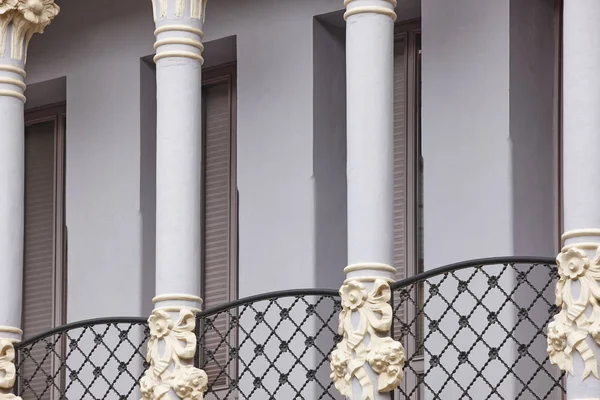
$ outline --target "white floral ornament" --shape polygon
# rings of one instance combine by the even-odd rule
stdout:
[[[188,309],[181,309],[178,322],[174,323],[169,313],[161,310],[155,310],[149,318],[150,340],[148,345],[147,360],[151,366],[140,381],[140,387],[142,395],[142,400],[173,400],[172,390],[180,400],[202,400],[208,384],[208,378],[205,372],[191,365],[196,351],[196,338],[194,333],[195,323],[195,317],[192,311]],[[159,349],[159,342],[164,342],[162,353]]]
[[[0,15],[2,15],[6,13],[11,10],[13,10],[17,8],[18,0],[0,0]]]
[[[600,378],[597,360],[586,340],[589,336],[600,346],[600,251],[596,250],[596,255],[594,259],[590,260],[586,251],[575,247],[563,249],[557,258],[558,269],[560,278],[556,287],[556,305],[561,307],[561,311],[555,316],[553,321],[548,325],[547,348],[551,363],[557,365],[560,369],[573,375],[573,356],[576,350],[582,358],[584,362],[583,380],[591,375]],[[573,298],[572,285],[574,281],[578,282],[580,288],[578,298]],[[589,308],[592,313],[585,313]]]
[[[12,393],[12,389],[16,380],[16,369],[14,364],[15,354],[13,341],[5,339],[0,339],[0,400],[21,400],[21,398],[16,396]]]
[[[43,28],[49,24],[58,14],[60,10],[59,6],[54,3],[54,0],[18,0],[18,10],[24,17],[28,21]]]
[[[343,338],[331,355],[331,378],[334,382],[336,389],[343,395],[347,397],[351,396],[351,381],[353,377],[357,378],[362,388],[362,400],[374,400],[374,385],[365,368],[367,362],[378,376],[377,390],[381,393],[392,391],[398,387],[402,380],[405,360],[404,349],[401,343],[387,336],[392,325],[392,309],[389,303],[391,296],[391,291],[387,282],[382,279],[375,279],[372,292],[368,293],[361,282],[354,280],[347,282],[340,290],[342,301],[342,310],[339,323],[339,333]],[[359,314],[358,324],[355,328],[352,322],[352,316],[355,312]],[[367,335],[369,339],[365,345]]]

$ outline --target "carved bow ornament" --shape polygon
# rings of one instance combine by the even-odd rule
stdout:
[[[148,345],[147,360],[150,365],[140,383],[143,400],[174,400],[178,398],[185,400],[202,400],[207,387],[208,381],[206,373],[202,370],[194,367],[192,363],[196,352],[195,317],[192,311],[188,309],[181,309],[179,319],[175,324],[168,312],[155,309],[148,321],[149,323],[151,337]],[[172,396],[173,391],[178,397]],[[162,342],[162,346],[158,345]]]
[[[13,343],[13,341],[5,339],[0,339],[0,400],[22,400],[11,392],[16,380],[16,369],[14,364],[15,354]]]
[[[349,398],[352,394],[351,381],[354,376],[358,380],[362,388],[362,400],[374,400],[374,384],[365,366],[366,362],[378,376],[377,390],[381,393],[393,391],[402,382],[405,359],[404,349],[401,343],[388,336],[392,323],[392,309],[389,303],[391,296],[391,291],[387,282],[382,279],[376,279],[372,291],[368,293],[361,281],[352,280],[343,285],[340,290],[342,301],[342,310],[339,321],[339,333],[343,338],[331,355],[331,378],[334,382],[337,390],[343,395]],[[356,327],[352,322],[353,313],[358,313],[359,319]]]
[[[561,369],[573,375],[573,354],[578,351],[584,361],[584,367],[583,380],[591,374],[600,379],[596,357],[586,341],[589,336],[600,346],[600,250],[596,248],[596,254],[593,260],[588,259],[587,251],[574,247],[563,250],[557,257],[558,269],[560,278],[556,287],[556,305],[563,307],[548,326],[548,351],[551,363],[556,365]],[[578,298],[574,298],[572,289],[573,281],[578,281],[580,289]]]

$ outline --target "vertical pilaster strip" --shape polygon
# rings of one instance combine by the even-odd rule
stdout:
[[[207,0],[152,0],[156,28],[155,57],[157,80],[157,158],[156,249],[156,287],[155,308],[149,319],[151,337],[148,348],[147,359],[150,365],[141,382],[141,390],[145,399],[173,398],[190,399],[202,399],[209,380],[205,372],[193,366],[196,351],[195,316],[201,305],[201,190],[202,119],[201,112],[203,32],[204,11]]]
[[[556,289],[556,303],[560,308],[560,312],[548,326],[548,350],[551,362],[567,373],[567,400],[600,400],[600,376],[598,366],[600,354],[600,228],[600,208],[597,203],[600,193],[600,158],[595,157],[593,149],[600,147],[600,76],[598,72],[600,68],[600,2],[592,0],[564,0],[563,52],[563,177],[564,223],[566,232],[563,236],[563,248],[557,258],[559,279]]]
[[[25,79],[26,75],[25,68],[28,44],[34,33],[42,33],[44,29],[58,15],[60,8],[51,0],[0,0],[0,178],[0,399],[14,398],[11,392],[16,379],[14,363],[14,343],[18,343],[22,336],[21,327],[24,229],[24,127]]]
[[[341,394],[355,400],[368,400],[390,399],[390,393],[401,383],[405,358],[403,345],[391,338],[392,309],[389,303],[391,296],[390,284],[395,274],[393,263],[393,48],[395,12],[395,0],[345,0],[346,9],[347,105],[348,254],[348,266],[345,270],[347,278],[340,290],[342,301],[339,330],[343,338],[331,357],[332,378]]]

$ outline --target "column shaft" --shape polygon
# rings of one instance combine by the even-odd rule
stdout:
[[[551,361],[567,372],[567,400],[600,399],[600,376],[598,370],[600,335],[600,258],[600,208],[597,203],[600,193],[600,158],[595,156],[594,150],[600,146],[600,69],[600,2],[593,0],[566,0],[564,4],[563,103],[564,110],[563,135],[563,177],[564,223],[566,232],[563,236],[564,246],[557,259],[560,279],[556,288],[557,304],[563,308],[548,328],[548,349]]]
[[[24,101],[18,96],[23,96],[23,77],[20,72],[24,74],[23,65],[0,59],[0,123],[2,127],[0,131],[0,201],[0,274],[2,285],[0,292],[0,326],[15,327],[21,327],[23,259],[24,217]]]
[[[342,301],[339,330],[343,339],[331,356],[332,378],[337,389],[349,399],[390,399],[390,394],[400,383],[403,376],[404,350],[401,344],[389,337],[392,320],[390,284],[396,274],[393,265],[393,169],[393,47],[395,12],[395,0],[345,0],[346,7],[347,119],[348,249],[348,266],[345,270],[347,278],[340,290]]]
[[[24,239],[24,180],[25,176],[24,165],[24,137],[25,69],[28,44],[34,33],[42,33],[45,27],[56,17],[60,9],[52,0],[34,0],[30,1],[6,0],[0,3],[0,204],[0,398],[20,398],[12,396],[12,390],[16,380],[16,373],[14,344],[20,341],[23,333],[21,329]]]
[[[362,8],[376,7],[393,12],[392,4],[385,1],[355,1],[347,2],[346,54],[347,60],[347,174],[348,196],[348,261],[350,265],[363,262],[378,262],[391,265],[393,260],[393,77],[393,57],[394,19],[387,14],[368,12],[353,14]]]
[[[206,0],[153,0],[153,9],[156,26],[155,56],[157,85],[157,144],[156,265],[156,287],[155,308],[149,319],[150,339],[148,346],[148,358],[150,365],[140,383],[144,399],[174,398],[187,399],[202,399],[208,383],[206,372],[194,367],[197,345],[195,332],[196,314],[200,309],[201,275],[201,182],[202,128],[201,103],[202,84],[201,73],[203,58],[202,30]]]

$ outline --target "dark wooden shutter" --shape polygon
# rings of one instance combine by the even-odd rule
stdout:
[[[57,145],[56,124],[54,120],[27,126],[25,134],[25,229],[24,252],[23,325],[24,337],[28,338],[53,328],[55,319],[56,298],[55,293],[56,209]],[[50,399],[51,391],[46,389],[46,375],[52,375],[53,357],[45,357],[46,351],[44,343],[39,343],[32,348],[31,357],[35,362],[29,359],[24,362],[22,374],[28,378],[33,375],[33,379],[29,380],[30,389],[26,390],[24,400],[33,399]],[[38,363],[41,370],[34,374]]]
[[[234,262],[232,258],[232,201],[234,193],[232,186],[232,145],[233,141],[231,88],[230,80],[206,85],[203,94],[205,119],[204,142],[204,205],[205,211],[204,228],[204,251],[203,294],[205,309],[221,305],[232,300],[233,294],[232,285]],[[220,373],[223,367],[227,365],[229,357],[228,346],[222,339],[228,330],[228,320],[225,315],[220,315],[214,323],[214,328],[205,336],[205,347],[213,353],[214,359],[209,361],[205,368],[211,382],[215,382],[215,386],[227,386],[227,376]]]
[[[407,188],[408,184],[407,175],[408,170],[407,149],[407,94],[406,39],[396,41],[394,61],[394,265],[397,270],[395,280],[401,280],[407,277]],[[399,307],[400,299],[396,292],[394,300],[396,309],[395,314],[398,319],[394,325],[394,337],[400,337],[402,327],[398,320],[406,322],[406,303]]]

